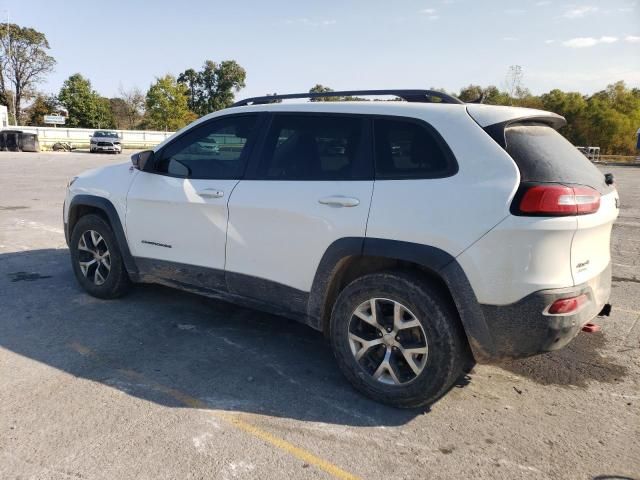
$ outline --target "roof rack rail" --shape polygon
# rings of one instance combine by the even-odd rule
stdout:
[[[248,98],[234,103],[231,107],[268,104],[280,100],[310,98],[308,99],[331,97],[368,96],[378,96],[389,95],[396,96],[408,102],[429,103],[460,104],[464,103],[460,99],[442,92],[433,90],[407,89],[392,89],[390,90],[363,90],[337,91],[310,93],[311,92],[277,95],[271,95]]]

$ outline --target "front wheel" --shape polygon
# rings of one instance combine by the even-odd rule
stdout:
[[[467,360],[468,350],[455,308],[444,294],[423,281],[419,276],[403,272],[384,272],[364,276],[355,280],[340,293],[333,310],[331,321],[331,341],[339,367],[350,382],[360,391],[374,400],[404,408],[419,407],[433,403],[445,393],[461,375]]]
[[[73,270],[78,282],[87,292],[96,297],[105,299],[116,298],[127,292],[130,286],[130,281],[114,234],[109,224],[101,216],[90,214],[80,218],[74,228],[70,240],[69,245]]]

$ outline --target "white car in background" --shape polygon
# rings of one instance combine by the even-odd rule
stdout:
[[[298,94],[252,98],[197,120],[152,150],[134,154],[131,163],[107,166],[75,177],[70,183],[64,207],[64,228],[77,281],[88,293],[101,298],[121,297],[133,282],[159,283],[290,317],[323,332],[329,338],[340,369],[356,388],[373,399],[405,408],[430,404],[447,392],[463,372],[476,362],[528,356],[565,347],[597,314],[607,314],[611,283],[610,237],[620,201],[611,175],[604,175],[555,130],[567,123],[562,116],[539,110],[471,104],[435,91],[396,90]],[[407,102],[341,102],[273,103],[274,99],[393,94]],[[225,149],[203,148],[224,138]]]
[[[97,130],[90,138],[90,153],[99,152],[122,153],[122,144],[121,137],[116,131],[102,130]]]

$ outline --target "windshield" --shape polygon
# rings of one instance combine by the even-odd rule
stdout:
[[[109,131],[97,131],[94,133],[94,137],[103,137],[114,138],[118,138],[118,136],[117,132]]]

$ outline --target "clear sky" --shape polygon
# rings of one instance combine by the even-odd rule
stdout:
[[[107,0],[102,2],[73,0],[0,0],[0,20],[6,21],[7,8],[12,22],[45,32],[58,63],[41,90],[56,93],[67,76],[80,71],[103,96],[116,96],[120,86],[147,89],[156,76],[200,67],[205,60],[236,59],[247,71],[247,87],[236,97],[305,91],[318,82],[336,89],[441,87],[453,92],[471,83],[502,86],[509,65],[522,65],[525,85],[537,94],[556,88],[592,93],[619,79],[640,88],[640,7],[638,0],[578,1],[532,0],[528,1],[488,0],[353,0],[296,1],[292,0],[247,1],[181,0]]]

